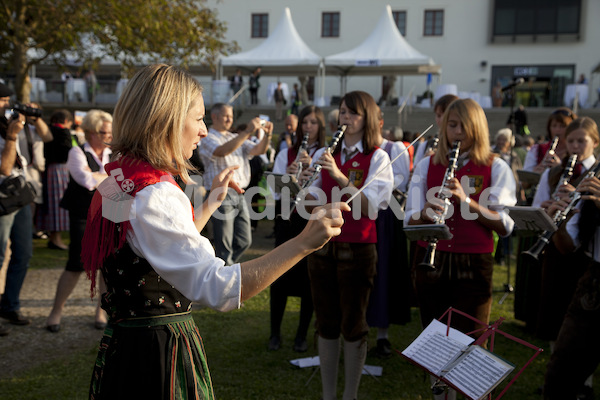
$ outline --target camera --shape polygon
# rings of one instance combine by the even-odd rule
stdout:
[[[42,110],[36,108],[30,107],[20,103],[15,103],[12,109],[5,110],[5,119],[10,120],[18,117],[19,114],[22,114],[28,117],[38,117],[38,118],[42,116]]]

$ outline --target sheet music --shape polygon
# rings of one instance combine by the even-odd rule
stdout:
[[[455,329],[451,328],[448,336],[446,337],[447,325],[434,319],[423,331],[416,340],[411,343],[402,353],[402,354],[411,359],[428,370],[435,375],[439,375],[443,367],[455,358],[461,354],[474,339]]]
[[[484,397],[506,377],[514,368],[514,366],[506,362],[492,353],[479,346],[471,346],[466,352],[453,363],[444,368],[450,370],[445,373],[442,370],[442,375],[446,381],[450,383],[472,399],[480,399]]]

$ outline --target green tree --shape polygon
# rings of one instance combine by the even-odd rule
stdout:
[[[235,42],[229,43],[224,40],[226,25],[218,20],[216,11],[207,7],[204,0],[0,0],[0,62],[4,62],[16,75],[16,89],[18,100],[25,102],[29,101],[30,85],[28,75],[31,67],[42,62],[64,65],[69,57],[89,67],[97,66],[101,59],[108,57],[112,58],[122,65],[126,71],[132,71],[135,65],[143,65],[155,62],[166,62],[186,67],[190,65],[203,65],[215,70],[219,54],[228,54],[239,49]]]

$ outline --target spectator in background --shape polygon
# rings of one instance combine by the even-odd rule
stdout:
[[[74,146],[68,153],[67,167],[70,175],[68,186],[60,203],[61,207],[69,211],[70,235],[69,256],[65,269],[59,278],[52,310],[46,322],[46,329],[53,333],[59,332],[62,313],[67,300],[75,287],[81,274],[84,270],[80,255],[82,248],[81,243],[86,225],[88,211],[93,196],[97,187],[107,176],[104,167],[110,160],[111,151],[108,146],[112,140],[112,115],[100,110],[89,110],[80,125],[85,133],[86,142],[81,146]],[[107,314],[100,308],[100,297],[97,303],[95,318],[95,328],[100,329],[106,328]],[[100,278],[100,293],[106,292],[104,280]]]
[[[235,134],[230,131],[233,123],[233,111],[232,107],[223,103],[216,103],[211,109],[212,126],[200,147],[200,157],[205,168],[204,179],[205,189],[210,190],[214,177],[226,168],[236,166],[240,167],[234,170],[235,181],[241,188],[247,188],[250,182],[251,174],[249,159],[266,152],[271,139],[273,126],[271,122],[266,121],[263,128],[266,133],[258,145],[248,139],[261,128],[261,121],[258,117],[248,121],[246,130]],[[213,230],[213,243],[217,257],[223,259],[227,265],[233,265],[250,246],[252,241],[251,227],[248,206],[243,194],[230,190],[215,214],[211,219]]]
[[[280,134],[278,142],[277,151],[278,153],[284,150],[292,147],[295,142],[296,137],[296,133],[298,126],[298,118],[295,114],[291,114],[286,116],[285,123],[285,131]]]
[[[293,89],[291,97],[291,103],[292,101],[290,112],[292,114],[298,115],[299,109],[299,108],[302,104],[300,90],[297,83],[293,84]]]
[[[249,89],[251,97],[251,104],[254,105],[258,104],[258,99],[257,94],[260,87],[260,83],[259,81],[261,70],[261,68],[256,68],[252,73],[249,78]]]
[[[232,95],[234,95],[242,88],[243,84],[243,79],[241,69],[237,68],[235,74],[229,78],[230,83],[230,87],[232,91]]]
[[[339,123],[339,109],[333,109],[328,113],[327,120],[328,127],[331,133],[335,133],[338,129]]]
[[[44,204],[42,208],[42,212],[38,214],[38,228],[50,232],[48,245],[49,249],[67,250],[67,245],[62,241],[61,232],[69,230],[69,220],[67,211],[61,208],[59,204],[68,185],[69,179],[69,172],[67,166],[68,153],[72,147],[72,141],[70,129],[73,123],[73,117],[70,111],[62,108],[54,112],[50,119],[50,130],[54,139],[44,144],[44,155],[46,162],[46,167],[43,178],[43,184]]]
[[[48,126],[44,123],[40,125],[40,129],[37,128],[39,117],[30,116],[26,118],[26,123],[23,128],[19,133],[19,141],[18,139],[20,153],[27,162],[26,169],[28,176],[28,181],[32,183],[36,190],[36,197],[31,205],[33,219],[34,232],[33,237],[39,239],[48,239],[48,237],[43,231],[36,229],[36,214],[38,210],[38,204],[40,207],[43,203],[42,173],[45,169],[45,161],[43,151],[44,143],[52,140],[52,135]],[[31,103],[27,105],[33,108],[40,109],[39,103]]]
[[[275,120],[278,122],[282,120],[283,112],[283,107],[287,104],[287,100],[285,98],[281,82],[277,82],[277,86],[274,92],[275,110]]]
[[[0,216],[0,269],[3,264],[9,239],[11,243],[10,247],[11,255],[8,264],[4,291],[0,301],[0,317],[15,325],[28,325],[31,321],[20,314],[20,293],[27,271],[32,253],[32,218],[31,207],[25,206],[18,210],[8,214]],[[0,182],[10,176],[22,175],[26,176],[25,166],[27,162],[20,154],[18,134],[25,124],[25,115],[19,114],[8,121],[5,116],[5,111],[10,108],[10,97],[14,93],[5,85],[0,83]],[[37,131],[45,132],[48,128],[42,118],[38,118],[34,123]],[[11,330],[0,323],[0,336],[6,336]]]
[[[588,84],[588,80],[585,75],[585,74],[582,73],[579,78],[577,82],[579,84]]]

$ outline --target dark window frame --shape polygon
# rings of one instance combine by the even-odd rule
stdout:
[[[566,36],[571,35],[580,36],[583,9],[582,0],[570,0],[558,2],[548,2],[544,0],[495,0],[493,6],[493,19],[492,36],[498,37],[551,36]],[[547,18],[553,17],[554,21]]]
[[[397,28],[402,35],[402,36],[406,36],[407,26],[407,12],[403,10],[392,11],[393,18]],[[401,14],[403,17],[403,28],[400,27],[400,18]]]
[[[268,23],[269,13],[253,13],[251,16],[251,38],[267,38],[269,33],[268,30]]]
[[[424,11],[423,36],[429,36],[427,37],[436,36],[443,36],[444,30],[444,9],[428,9]],[[430,28],[427,24],[428,14],[433,16],[432,26]],[[438,19],[441,19],[441,25],[439,28],[439,32],[436,27]],[[429,27],[431,30],[429,32]]]
[[[340,37],[340,12],[323,12],[322,14],[321,33],[321,37],[326,38],[335,38]],[[335,20],[337,16],[337,22]]]

